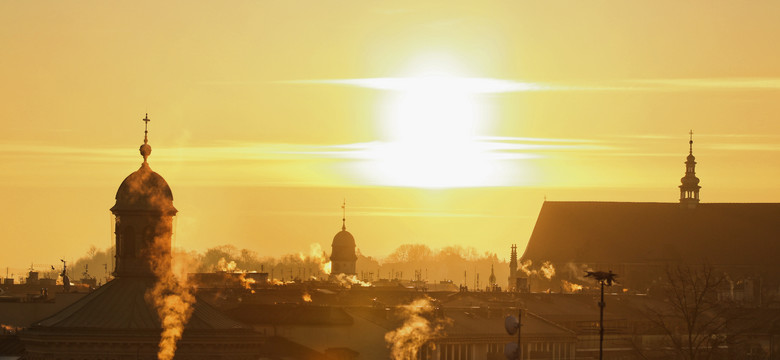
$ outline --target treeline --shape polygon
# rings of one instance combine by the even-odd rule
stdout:
[[[502,287],[506,286],[509,271],[507,262],[501,259],[494,253],[486,252],[480,253],[473,247],[450,246],[438,249],[421,244],[404,244],[397,248],[385,258],[376,258],[362,254],[358,248],[356,267],[358,278],[367,281],[376,281],[383,279],[424,280],[429,282],[450,281],[457,285],[465,285],[472,289],[477,283],[477,276],[480,288],[487,287],[492,267],[498,283]],[[174,253],[174,262],[187,263],[186,272],[238,271],[253,272],[267,272],[272,278],[286,281],[298,279],[325,278],[326,274],[329,252],[325,251],[317,244],[312,244],[310,248],[295,254],[289,254],[277,257],[263,256],[252,250],[238,248],[232,245],[216,246],[201,253],[179,249]],[[97,278],[99,282],[103,282],[112,270],[114,262],[113,248],[99,250],[92,245],[87,254],[72,264],[68,264],[70,279],[80,279],[88,268],[88,275]]]

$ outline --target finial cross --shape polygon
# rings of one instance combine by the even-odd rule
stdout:
[[[693,134],[693,130],[691,129],[689,132],[690,137],[689,144],[689,154],[693,155],[692,154],[692,146],[693,142],[692,138]]]
[[[141,120],[145,122],[145,130],[144,143],[147,143],[148,141],[147,137],[148,131],[148,124],[150,120],[148,117],[148,113],[146,113],[144,119]]]
[[[344,198],[342,206],[343,214],[342,222],[343,222],[342,230],[346,230],[345,223],[345,212],[346,202]]]

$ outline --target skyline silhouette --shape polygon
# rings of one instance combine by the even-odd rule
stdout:
[[[3,111],[0,226],[16,245],[14,254],[0,253],[0,264],[24,270],[29,262],[47,263],[60,258],[75,260],[92,245],[105,249],[111,245],[106,199],[114,193],[115,179],[136,162],[131,152],[139,112],[155,117],[156,167],[177,185],[181,203],[175,245],[199,251],[230,243],[276,256],[317,243],[327,248],[342,198],[350,199],[361,251],[381,259],[403,243],[470,246],[479,238],[479,250],[502,254],[510,243],[526,244],[543,200],[675,202],[681,154],[688,129],[697,130],[698,175],[709,182],[703,202],[776,202],[780,195],[774,180],[780,177],[780,169],[772,165],[780,148],[779,53],[774,45],[780,5],[770,1],[709,5],[704,13],[698,4],[641,2],[614,5],[568,2],[546,6],[508,2],[469,5],[441,2],[381,4],[354,3],[337,11],[325,4],[242,3],[227,7],[185,3],[170,7],[142,1],[131,7],[25,3],[0,3],[4,28],[13,29],[4,39],[9,56],[1,60]]]

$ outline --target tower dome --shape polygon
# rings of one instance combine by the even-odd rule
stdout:
[[[161,213],[174,215],[177,211],[173,205],[173,199],[172,192],[168,184],[162,176],[152,170],[147,162],[143,162],[141,168],[127,176],[118,188],[115,198],[117,203],[110,210],[115,213],[118,211],[135,211]]]
[[[354,238],[352,234],[344,229],[338,233],[334,237],[332,243],[332,247],[352,247],[352,248],[356,247],[356,243]]]
[[[342,206],[343,211],[342,226],[342,230],[335,235],[332,242],[332,250],[330,258],[332,265],[331,274],[339,274],[356,275],[356,265],[357,257],[355,249],[356,249],[356,243],[352,234],[346,230],[345,219],[345,201]]]
[[[151,170],[147,160],[153,150],[148,143],[148,123],[150,120],[147,114],[143,120],[145,122],[144,143],[140,146],[139,151],[143,158],[143,162],[140,168],[125,178],[118,189],[115,197],[117,203],[110,209],[115,215],[118,212],[132,211],[158,213],[169,215],[175,215],[177,211],[173,206],[173,199],[172,192],[169,186],[162,176]]]
[[[119,187],[115,197],[116,203],[110,210],[115,215],[116,259],[114,274],[118,277],[131,276],[152,277],[157,276],[156,272],[164,271],[170,267],[171,256],[170,252],[173,227],[172,221],[177,212],[173,204],[172,191],[163,177],[151,170],[147,160],[151,152],[151,147],[148,143],[148,115],[142,120],[146,123],[144,141],[139,150],[144,160],[140,168],[126,177]]]

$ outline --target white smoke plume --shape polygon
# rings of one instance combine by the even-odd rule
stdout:
[[[554,275],[555,276],[556,272],[555,268],[550,261],[544,261],[541,266],[541,267],[537,269],[533,269],[533,264],[532,260],[528,259],[518,264],[518,270],[523,272],[527,277],[536,276],[542,277],[550,281]]]
[[[553,276],[555,276],[556,271],[554,267],[550,261],[544,261],[540,269],[540,274],[545,278],[549,280],[551,280]]]
[[[324,273],[330,275],[332,270],[332,264],[330,260],[322,249],[320,243],[314,243],[310,245],[310,253],[308,257],[309,260],[318,264],[319,264],[320,270]],[[303,254],[299,253],[302,261],[307,259]]]
[[[175,267],[172,263],[169,238],[164,235],[155,238],[151,253],[152,257],[152,267],[155,273],[157,280],[153,287],[147,291],[146,296],[155,306],[162,325],[162,330],[158,353],[158,360],[173,360],[178,342],[182,337],[186,324],[193,313],[193,305],[196,300],[194,293],[195,287],[187,283],[186,270],[189,264],[177,261]],[[166,228],[157,234],[165,234]]]
[[[223,257],[221,258],[220,258],[216,266],[217,270],[220,271],[227,272],[231,273],[236,271],[237,269],[237,265],[235,261],[229,261],[229,262]]]
[[[359,280],[356,275],[348,275],[341,273],[342,274],[334,275],[334,279],[344,286],[350,287],[353,285],[358,285],[364,287],[369,287],[373,285],[369,282]]]
[[[429,321],[426,317],[432,315],[435,310],[430,297],[426,297],[415,300],[406,305],[401,305],[399,309],[404,318],[404,322],[400,327],[385,334],[385,340],[390,350],[392,360],[410,360],[417,359],[417,355],[421,347],[430,340],[444,335],[444,326],[448,320]]]
[[[585,287],[582,285],[570,282],[562,279],[561,282],[561,287],[564,293],[573,293],[582,291]]]

